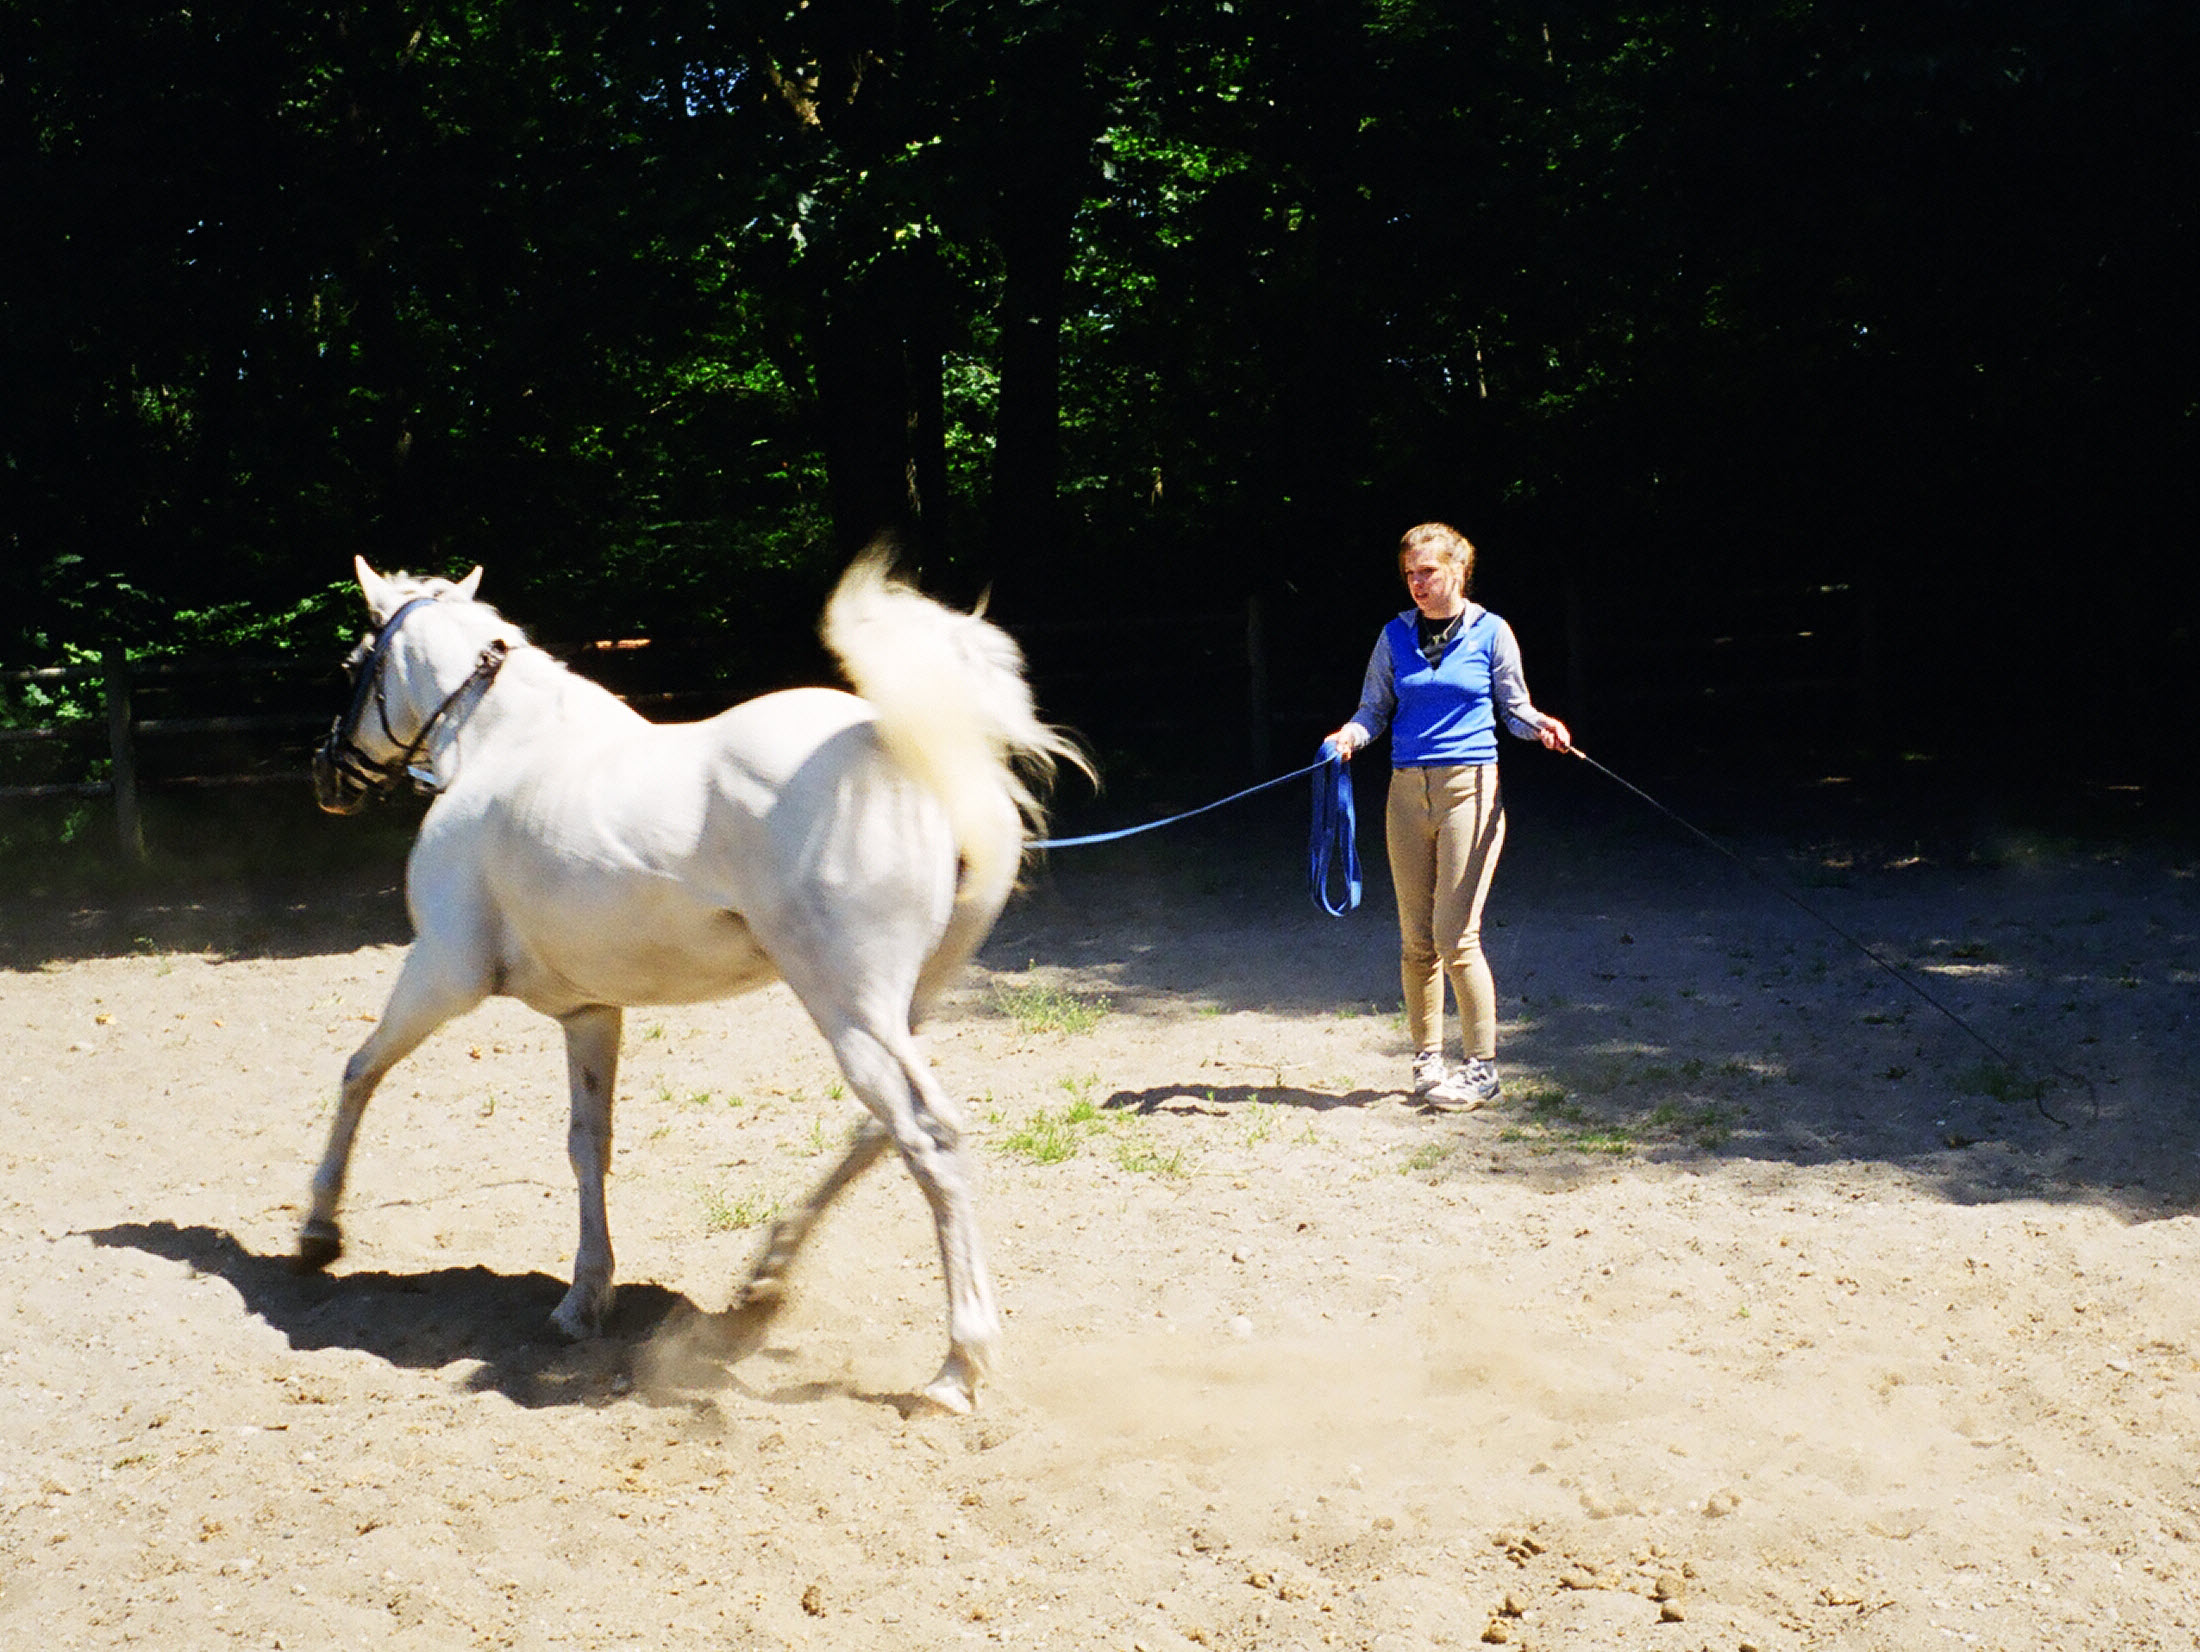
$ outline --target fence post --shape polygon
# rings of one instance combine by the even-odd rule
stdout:
[[[1271,719],[1268,688],[1268,645],[1264,607],[1260,595],[1248,596],[1246,614],[1247,700],[1251,770],[1257,776],[1266,775],[1270,765]]]
[[[112,766],[112,786],[119,843],[124,855],[141,864],[147,859],[138,799],[132,732],[131,688],[127,658],[120,645],[109,645],[103,650],[102,659]]]

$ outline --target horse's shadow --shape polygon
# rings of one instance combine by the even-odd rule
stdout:
[[[223,1229],[161,1222],[119,1224],[85,1233],[96,1246],[132,1249],[185,1264],[197,1273],[219,1278],[236,1290],[248,1310],[284,1335],[294,1350],[352,1349],[411,1369],[435,1370],[468,1358],[481,1362],[464,1380],[473,1391],[494,1391],[527,1408],[606,1403],[629,1392],[645,1399],[687,1399],[698,1389],[742,1386],[726,1367],[761,1347],[766,1316],[705,1312],[684,1294],[650,1282],[622,1285],[605,1335],[585,1343],[568,1343],[548,1328],[548,1316],[564,1294],[564,1283],[538,1271],[515,1276],[479,1266],[404,1273],[364,1270],[337,1274],[300,1272],[291,1256],[256,1254]]]
[[[1158,1113],[1223,1115],[1234,1109],[1260,1104],[1303,1108],[1315,1111],[1365,1107],[1397,1097],[1397,1091],[1362,1088],[1341,1094],[1280,1085],[1194,1085],[1172,1084],[1112,1093],[1102,1104],[1106,1109],[1148,1116]]]

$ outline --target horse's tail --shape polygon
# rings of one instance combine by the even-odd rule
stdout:
[[[1039,830],[1045,813],[1038,794],[1063,762],[1091,776],[1092,765],[1073,737],[1039,720],[1025,676],[1021,652],[1010,635],[977,614],[960,614],[890,577],[891,557],[875,549],[862,554],[845,573],[825,610],[822,635],[859,694],[874,707],[881,739],[894,759],[936,794],[947,810],[963,865],[955,918],[935,961],[952,970],[976,950],[1015,881],[1026,832]]]

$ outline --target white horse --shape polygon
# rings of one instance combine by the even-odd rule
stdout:
[[[774,1227],[736,1304],[768,1315],[807,1231],[829,1202],[892,1143],[933,1212],[948,1296],[949,1354],[924,1396],[957,1413],[974,1408],[1000,1326],[974,1215],[959,1112],[926,1065],[911,1030],[988,933],[1013,886],[1036,803],[1016,772],[1086,762],[1069,739],[1037,720],[1014,641],[980,617],[953,612],[888,579],[884,560],[867,556],[848,570],[826,609],[823,634],[859,694],[805,688],[766,695],[698,724],[653,725],[601,687],[575,675],[475,597],[480,568],[458,583],[356,569],[376,630],[353,657],[355,697],[314,761],[320,806],[347,814],[408,778],[436,793],[410,855],[406,894],[416,935],[376,1030],[352,1056],[298,1246],[301,1266],[322,1268],[342,1252],[337,1213],[356,1130],[378,1082],[434,1029],[495,993],[514,997],[562,1024],[571,1086],[568,1151],[579,1189],[579,1236],[571,1286],[551,1320],[575,1340],[600,1332],[614,1295],[604,1190],[623,1006],[715,1000],[784,978],[815,1020],[869,1117],[808,1200]]]

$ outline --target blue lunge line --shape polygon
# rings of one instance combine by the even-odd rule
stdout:
[[[1310,851],[1310,870],[1317,900],[1334,916],[1358,906],[1361,890],[1360,869],[1354,837],[1356,824],[1349,772],[1327,741],[1317,761],[1202,806],[1152,822],[1103,833],[1033,842],[1028,847],[1045,850],[1086,846],[1119,840],[1181,822],[1322,770],[1330,772],[1314,781],[1314,821]],[[1333,904],[1328,892],[1332,862],[1341,860],[1346,878],[1345,905]]]
[[[1155,821],[1110,832],[1071,838],[1036,841],[1027,847],[1036,849],[1050,849],[1085,846],[1122,839],[1174,824],[1286,783],[1311,773],[1330,760],[1325,756],[1314,763],[1194,809]]]
[[[1360,905],[1363,885],[1356,840],[1356,811],[1349,765],[1326,740],[1323,747],[1326,772],[1315,777],[1309,851],[1310,878],[1315,899],[1332,917],[1340,917]],[[1331,895],[1333,867],[1341,869],[1344,881],[1341,903]]]

